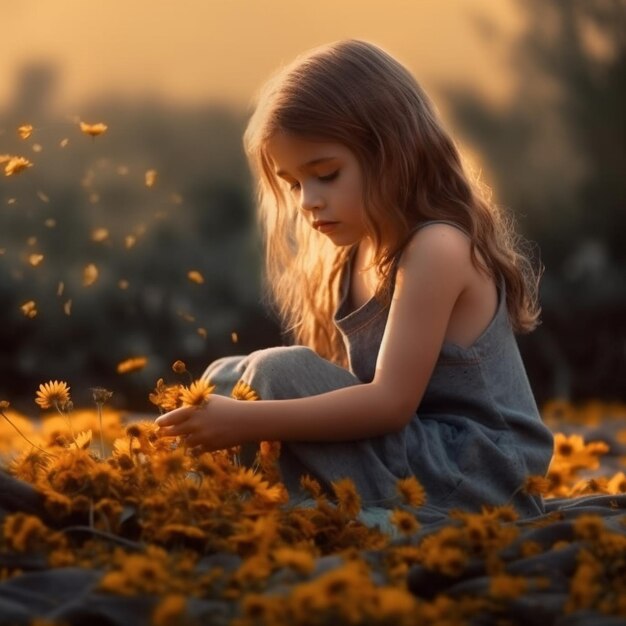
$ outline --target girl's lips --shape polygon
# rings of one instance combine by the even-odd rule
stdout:
[[[312,225],[317,230],[322,233],[327,232],[333,229],[339,222],[325,221],[314,221]]]

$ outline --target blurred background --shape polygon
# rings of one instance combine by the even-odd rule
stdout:
[[[0,398],[33,415],[35,389],[50,378],[69,382],[77,406],[91,403],[90,386],[113,390],[113,405],[139,411],[154,411],[146,396],[160,376],[173,383],[172,361],[181,358],[196,377],[212,359],[282,343],[276,321],[263,305],[260,282],[261,249],[255,232],[252,184],[240,142],[257,91],[272,71],[308,48],[344,37],[363,38],[378,44],[407,65],[433,98],[449,129],[498,202],[515,214],[520,231],[536,245],[546,269],[541,288],[542,326],[518,340],[538,403],[552,398],[626,400],[626,291],[625,128],[624,123],[626,6],[622,0],[423,0],[280,2],[276,0],[195,0],[177,4],[163,0],[23,2],[0,4],[3,50],[0,56],[0,154],[25,156],[34,166],[10,177],[0,171]],[[97,138],[81,133],[78,122],[107,124],[108,130]],[[118,374],[118,364],[136,356],[147,360],[130,371]],[[16,130],[26,123],[34,127],[26,140]]]

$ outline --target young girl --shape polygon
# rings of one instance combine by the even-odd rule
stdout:
[[[311,51],[277,74],[265,87],[244,136],[245,149],[258,182],[260,218],[266,245],[266,267],[269,289],[285,327],[298,345],[261,350],[244,357],[226,357],[210,365],[204,376],[218,387],[204,408],[179,408],[156,419],[164,435],[185,437],[187,444],[209,451],[241,444],[248,450],[262,440],[281,440],[280,472],[291,497],[298,498],[300,476],[310,474],[329,491],[331,482],[346,477],[353,479],[365,505],[396,506],[398,479],[414,475],[425,489],[428,507],[437,511],[512,503],[523,516],[542,513],[542,499],[523,492],[525,477],[546,473],[553,449],[552,436],[540,419],[513,333],[532,331],[538,321],[537,277],[519,248],[512,227],[467,176],[454,143],[443,128],[428,97],[405,68],[376,45],[349,39]],[[244,403],[228,397],[238,379],[250,385],[262,400]]]

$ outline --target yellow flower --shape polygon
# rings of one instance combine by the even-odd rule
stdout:
[[[10,176],[14,175],[32,166],[33,164],[27,158],[16,156],[10,158],[5,166],[5,175]]]
[[[540,475],[527,476],[522,490],[526,493],[532,495],[546,495],[550,489],[551,481],[547,478]]]
[[[211,394],[216,387],[207,381],[202,379],[193,382],[189,387],[181,387],[180,396],[183,406],[204,406],[208,401]]]
[[[41,384],[36,394],[35,402],[43,409],[51,408],[56,406],[60,407],[68,403],[70,400],[69,388],[65,382],[54,380],[45,384]]]
[[[99,387],[95,387],[91,388],[92,394],[93,399],[96,404],[103,404],[109,400],[114,393],[104,388]]]
[[[411,476],[404,479],[399,479],[396,483],[397,490],[407,504],[411,506],[418,507],[423,505],[426,499],[424,489],[414,476]]]
[[[156,384],[155,390],[149,394],[149,401],[154,404],[164,411],[170,411],[177,408],[180,394],[181,386],[177,385],[169,386],[165,384],[162,378],[159,378]]]
[[[258,395],[250,385],[243,380],[239,380],[235,385],[231,393],[231,397],[238,400],[247,401],[256,401],[260,399]]]
[[[410,535],[415,533],[419,529],[420,525],[415,516],[408,512],[401,509],[394,509],[390,517],[390,520],[401,533],[405,535]]]
[[[177,374],[182,374],[186,372],[187,370],[186,365],[183,361],[179,360],[176,360],[172,365],[172,370]]]
[[[577,517],[573,525],[575,535],[580,538],[590,540],[596,539],[603,533],[605,528],[603,520],[600,516],[591,514],[585,514]]]
[[[152,466],[155,476],[161,480],[187,471],[190,463],[190,457],[186,455],[184,449],[180,447],[170,452],[165,452],[158,455],[154,455],[152,459]]]
[[[36,544],[44,540],[50,531],[37,516],[27,514],[21,512],[9,515],[4,519],[3,530],[4,538],[9,548],[19,552],[24,552],[34,548]]]
[[[143,369],[147,365],[148,358],[139,356],[141,357],[132,357],[125,360],[117,364],[117,373],[123,374]]]
[[[170,593],[163,598],[156,607],[152,615],[152,626],[176,626],[181,623],[181,619],[186,607],[186,599],[183,595]]]
[[[182,544],[195,547],[202,549],[207,538],[204,532],[195,526],[191,526],[186,524],[170,523],[159,529],[156,536],[157,540],[165,542],[184,543]]]
[[[272,551],[272,556],[274,560],[279,566],[288,567],[302,574],[308,574],[315,568],[315,559],[310,552],[300,549],[296,549],[288,547],[282,547]]]
[[[381,620],[393,618],[397,618],[401,619],[415,614],[418,607],[418,599],[406,589],[391,587],[381,587],[376,589],[376,593],[377,613]]]
[[[356,517],[361,509],[361,499],[354,483],[349,477],[331,482],[332,487],[338,500],[338,507],[340,511],[349,517],[352,518]]]
[[[260,494],[269,487],[268,483],[264,481],[262,475],[255,473],[252,469],[246,468],[239,468],[237,472],[233,477],[233,485],[238,491],[252,495],[256,495]]]
[[[302,474],[300,478],[300,486],[305,490],[309,492],[313,498],[319,498],[322,494],[322,489],[320,483],[309,475]]]
[[[577,416],[577,411],[569,401],[560,399],[556,399],[548,402],[544,405],[541,412],[542,416],[545,421],[553,421],[557,423],[565,421],[575,421]]]
[[[490,584],[490,594],[494,597],[501,599],[513,599],[518,597],[527,591],[528,584],[526,579],[521,576],[513,576],[505,574],[499,574],[491,577]]]
[[[609,480],[607,485],[609,492],[613,494],[624,493],[626,492],[626,475],[621,471],[613,475],[613,477]]]
[[[254,621],[251,623],[270,624],[276,623],[276,617],[284,613],[285,602],[282,598],[273,597],[262,594],[257,594],[247,593],[242,600],[242,606],[245,617]]]
[[[107,131],[108,127],[105,123],[88,124],[81,121],[80,124],[80,130],[84,133],[90,136],[95,137],[100,135]]]

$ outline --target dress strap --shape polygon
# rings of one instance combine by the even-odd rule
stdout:
[[[412,229],[412,233],[416,232],[420,229],[426,226],[433,224],[442,223],[450,225],[460,230],[469,237],[471,238],[467,230],[461,226],[457,223],[449,220],[431,220],[423,222],[418,224]]]

